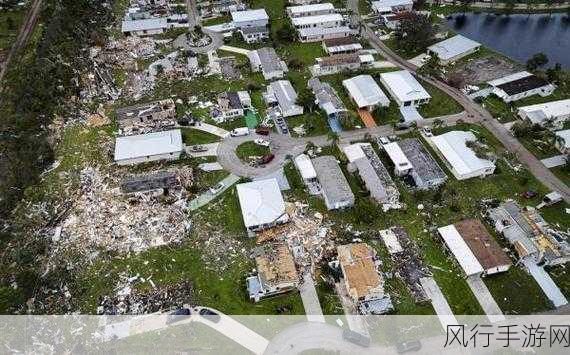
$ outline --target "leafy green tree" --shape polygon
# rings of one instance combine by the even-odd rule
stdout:
[[[285,44],[287,44],[294,41],[295,39],[295,35],[296,31],[294,27],[292,25],[290,21],[285,21],[282,26],[278,29],[276,33],[278,42]]]
[[[434,54],[430,57],[418,71],[419,74],[422,75],[437,78],[441,76],[442,72],[442,67],[441,62],[438,56]]]
[[[545,65],[549,62],[549,60],[546,54],[542,53],[538,53],[534,55],[527,61],[527,69],[528,69],[532,71],[544,66]]]
[[[296,103],[301,106],[303,106],[303,107],[311,112],[314,110],[315,106],[315,97],[311,90],[307,89],[309,88],[304,88],[304,89],[300,91],[297,97]]]
[[[424,50],[433,41],[435,34],[435,29],[433,24],[427,16],[419,13],[406,13],[395,32],[395,37],[400,48],[407,52],[416,52],[419,50]]]

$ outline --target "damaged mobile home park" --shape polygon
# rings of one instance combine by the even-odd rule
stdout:
[[[373,324],[360,324],[339,315],[422,314],[437,316],[443,328],[451,316],[482,314],[492,322],[510,315],[552,311],[567,304],[570,251],[570,208],[563,186],[544,182],[517,148],[508,125],[490,123],[458,98],[461,90],[449,91],[414,66],[398,63],[378,45],[378,33],[389,31],[383,20],[402,13],[415,14],[412,1],[365,1],[371,13],[362,17],[344,1],[196,1],[197,8],[169,0],[131,0],[103,6],[109,13],[105,28],[82,47],[87,68],[74,71],[73,93],[47,126],[54,157],[9,215],[14,224],[3,228],[17,236],[30,236],[27,244],[15,237],[6,242],[6,270],[0,273],[0,289],[11,297],[8,313],[150,314],[207,309],[223,318],[225,314],[305,314],[310,321],[323,322],[326,314],[338,315],[337,326],[367,335]],[[526,71],[507,80],[487,80],[498,100],[526,103],[509,111],[522,120],[556,128],[551,145],[560,160],[568,153],[565,100],[542,101],[551,95],[559,98],[558,86]],[[476,58],[486,49],[465,37],[451,38],[424,48],[447,65]],[[552,172],[565,173],[561,164]],[[531,96],[541,102],[528,104]]]

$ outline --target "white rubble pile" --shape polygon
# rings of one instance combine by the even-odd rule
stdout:
[[[180,198],[174,202],[164,201],[161,197],[138,194],[134,196],[121,196],[118,188],[110,188],[108,178],[103,176],[96,168],[86,168],[81,173],[81,193],[74,202],[74,206],[67,217],[56,227],[52,238],[55,244],[63,247],[67,245],[80,246],[85,250],[102,249],[122,253],[143,251],[149,248],[178,242],[185,238],[191,225],[185,213],[185,198]]]

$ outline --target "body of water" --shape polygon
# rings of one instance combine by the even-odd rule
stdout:
[[[513,14],[509,16],[486,13],[466,13],[464,17],[457,13],[447,20],[448,26],[455,31],[496,51],[504,54],[524,64],[533,55],[540,52],[545,53],[549,59],[548,67],[560,62],[564,69],[570,69],[570,21],[565,14],[534,14],[530,15],[524,14]]]

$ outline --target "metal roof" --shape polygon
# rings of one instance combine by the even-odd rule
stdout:
[[[350,95],[356,102],[357,106],[361,108],[367,106],[376,105],[378,104],[384,106],[389,105],[389,99],[380,88],[379,86],[370,75],[361,75],[348,79],[347,79],[342,82],[344,87],[346,88]]]
[[[457,35],[452,37],[428,47],[429,51],[436,53],[441,60],[449,60],[461,55],[481,46],[481,44],[468,38],[461,35]]]
[[[247,228],[259,226],[266,224],[272,224],[286,216],[284,201],[277,181],[274,177],[273,179],[261,180],[237,185],[237,192],[244,223]]]
[[[570,148],[570,129],[565,129],[567,130],[556,131],[555,134],[558,137],[563,140],[563,147],[568,148]]]
[[[149,18],[151,19],[131,20],[126,20],[122,21],[122,32],[142,31],[147,30],[151,30],[162,29],[167,27],[167,18]]]
[[[279,80],[271,83],[270,84],[271,89],[277,100],[279,105],[281,109],[288,110],[296,106],[297,94],[290,81],[286,80]]]
[[[396,170],[401,171],[405,171],[410,169],[413,167],[411,163],[408,159],[406,155],[396,141],[382,146],[394,164]]]
[[[239,11],[231,12],[232,21],[235,23],[262,20],[269,20],[269,17],[264,9],[256,9],[252,10]]]
[[[393,94],[402,102],[421,100],[432,98],[429,94],[413,76],[410,72],[406,70],[396,71],[381,74],[381,79],[390,89]]]
[[[307,155],[303,154],[301,154],[294,158],[295,164],[300,173],[302,178],[306,180],[313,179],[317,177],[316,172],[310,159]]]
[[[300,17],[292,18],[291,21],[295,27],[309,25],[324,23],[331,22],[342,22],[343,20],[342,15],[334,13],[336,14],[328,14],[312,16]]]
[[[336,26],[334,27],[318,27],[302,28],[298,30],[300,37],[309,37],[323,35],[327,35],[347,33],[352,33],[352,31],[349,27],[345,26]]]
[[[444,227],[438,228],[438,231],[447,246],[452,253],[467,276],[483,273],[483,268],[475,256],[454,225],[449,225]]]
[[[466,145],[468,141],[476,141],[475,135],[469,131],[451,131],[441,135],[432,137],[432,141],[437,148],[452,167],[459,175],[466,175],[471,174],[481,169],[494,168],[494,163],[488,160],[477,157],[474,151]]]
[[[525,112],[529,118],[533,123],[541,123],[544,119],[553,118],[557,118],[563,116],[570,115],[570,99],[564,99],[566,100],[561,100],[532,105],[520,107],[518,112]],[[540,118],[536,115],[532,115],[533,112],[541,112]]]
[[[323,156],[312,159],[312,162],[323,191],[329,201],[333,204],[345,202],[346,200],[350,200],[354,201],[354,195],[347,180],[337,162],[336,158],[332,156]]]
[[[427,183],[433,181],[438,181],[446,178],[446,175],[433,156],[428,152],[418,138],[409,138],[396,142],[412,166],[414,171],[420,178],[423,182]]]
[[[320,11],[329,10],[333,10],[335,9],[332,3],[318,3],[317,4],[313,4],[294,6],[287,7],[287,11],[289,11],[292,15],[301,14],[307,12]]]
[[[122,137],[116,137],[115,151],[114,155],[115,161],[122,160],[173,153],[177,153],[183,151],[183,147],[181,131],[179,129],[167,131]]]

